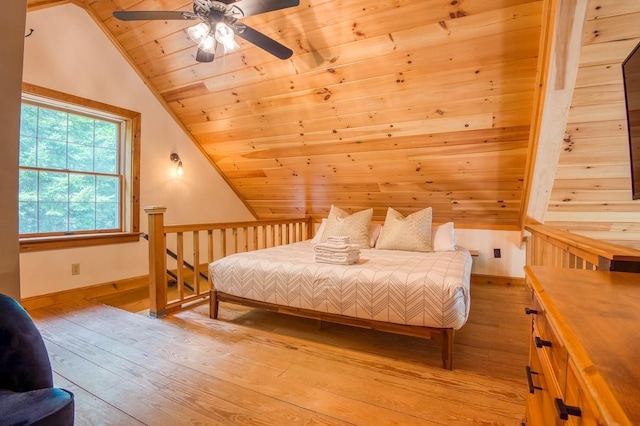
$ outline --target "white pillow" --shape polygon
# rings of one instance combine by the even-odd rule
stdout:
[[[438,226],[433,227],[432,231],[432,235],[433,251],[456,251],[456,238],[454,232],[454,222],[449,222]]]
[[[326,226],[327,219],[323,218],[319,227],[311,240],[311,243],[316,244],[320,243],[322,235]]]
[[[348,236],[351,244],[358,244],[363,248],[370,248],[369,229],[373,212],[373,208],[351,214],[333,205],[332,205],[320,242],[326,242],[328,236]]]
[[[369,243],[370,247],[374,247],[381,231],[383,225],[371,223],[369,230]],[[327,219],[323,218],[319,227],[311,241],[312,244],[317,244],[321,242],[321,238],[323,233],[326,226]]]
[[[377,239],[379,238],[380,233],[382,229],[382,225],[372,223],[370,226],[369,233],[370,247],[375,247]]]
[[[432,208],[430,207],[414,213],[406,217],[389,206],[381,233],[376,244],[376,248],[383,249],[414,251],[428,252],[432,251],[431,236]]]

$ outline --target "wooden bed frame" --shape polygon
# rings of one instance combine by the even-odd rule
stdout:
[[[433,340],[438,339],[441,345],[442,368],[452,370],[454,328],[437,328],[397,324],[358,318],[280,305],[248,299],[228,294],[212,289],[210,293],[210,318],[217,319],[219,310],[219,302],[227,302],[276,312],[290,315],[314,319],[322,321],[381,331]]]

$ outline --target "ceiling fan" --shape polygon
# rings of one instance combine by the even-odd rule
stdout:
[[[181,11],[114,11],[112,16],[123,21],[146,20],[198,20],[203,21],[187,29],[189,36],[198,46],[196,58],[197,62],[210,62],[214,60],[218,45],[222,45],[225,53],[234,50],[239,47],[233,36],[236,35],[252,43],[275,56],[281,59],[288,59],[294,53],[290,49],[262,33],[238,21],[238,19],[249,16],[296,6],[300,5],[298,0],[240,0],[236,2],[229,0],[193,0],[193,12]]]

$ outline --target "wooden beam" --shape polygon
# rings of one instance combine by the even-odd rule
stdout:
[[[547,0],[544,5],[541,43],[534,109],[530,139],[530,153],[526,171],[522,205],[521,224],[522,230],[527,218],[542,222],[548,205],[555,176],[555,170],[559,159],[578,69],[582,37],[588,0]]]

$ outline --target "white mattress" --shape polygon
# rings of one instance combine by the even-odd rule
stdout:
[[[454,252],[413,252],[394,250],[362,249],[358,265],[337,265],[313,262],[313,243],[305,241],[277,247],[230,255],[209,264],[209,271],[216,289],[234,296],[281,305],[359,318],[409,325],[459,329],[464,325],[468,317],[470,304],[469,290],[472,259],[469,252],[462,248]]]

